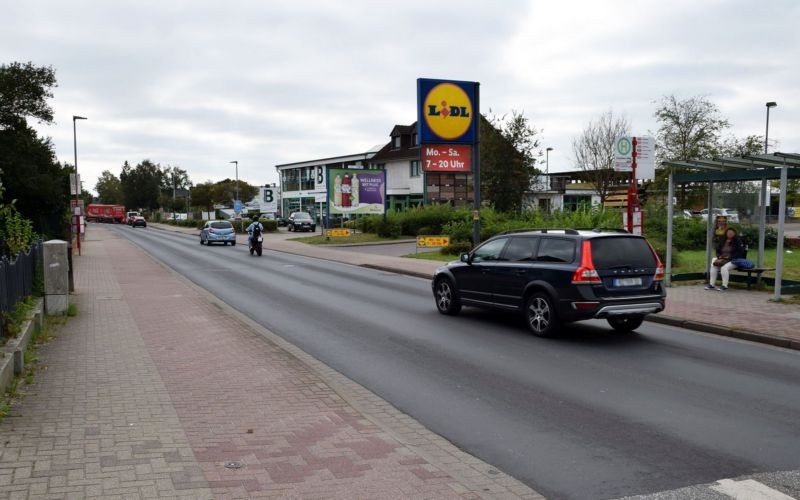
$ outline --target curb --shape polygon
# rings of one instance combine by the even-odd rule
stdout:
[[[723,336],[785,348],[796,350],[800,350],[800,341],[775,336],[750,330],[737,329],[713,324],[690,320],[683,319],[665,315],[658,315],[653,314],[646,316],[645,321],[672,326]]]

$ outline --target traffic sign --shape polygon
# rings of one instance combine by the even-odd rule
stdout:
[[[350,229],[344,228],[339,228],[335,229],[327,229],[326,235],[332,237],[349,237],[352,233]]]
[[[417,236],[417,247],[444,247],[449,245],[449,236]]]

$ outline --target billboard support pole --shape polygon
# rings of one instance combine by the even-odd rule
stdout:
[[[480,215],[481,200],[480,193],[480,102],[480,83],[475,83],[475,101],[473,115],[473,119],[476,120],[473,147],[472,162],[474,187],[473,185],[474,209],[475,213],[473,217],[473,243],[476,247],[480,242],[480,230],[481,226]]]

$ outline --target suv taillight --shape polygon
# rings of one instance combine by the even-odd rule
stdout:
[[[657,262],[656,271],[654,277],[654,281],[663,281],[665,277],[665,272],[664,267],[654,248],[652,246],[648,240],[648,244]]]
[[[589,240],[584,240],[582,243],[582,251],[580,267],[574,272],[572,279],[572,284],[594,284],[601,283],[601,280],[596,270],[592,261],[591,250],[591,245]]]

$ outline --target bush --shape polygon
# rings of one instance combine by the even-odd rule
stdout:
[[[277,220],[266,220],[261,222],[264,227],[265,231],[272,232],[274,232],[278,230]]]
[[[401,225],[396,221],[387,218],[386,220],[381,219],[375,223],[375,231],[380,237],[393,238],[397,238],[402,234],[401,229]]]
[[[459,255],[464,252],[469,252],[472,248],[471,242],[466,241],[452,241],[449,245],[441,249],[441,253],[447,255]]]

